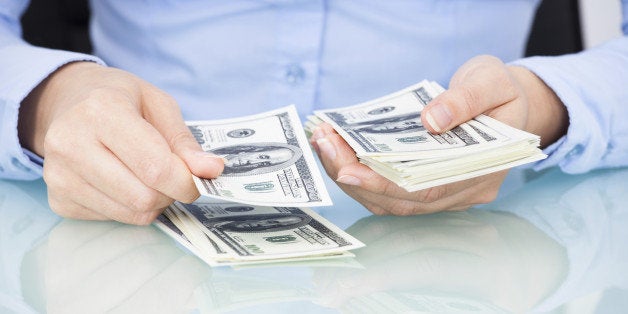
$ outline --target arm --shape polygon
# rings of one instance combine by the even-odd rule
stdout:
[[[530,105],[528,122],[519,127],[541,136],[542,143],[549,158],[538,163],[537,170],[557,165],[564,171],[570,173],[580,173],[599,168],[617,167],[628,165],[628,124],[624,122],[628,116],[628,108],[625,104],[628,97],[628,0],[622,0],[623,12],[623,28],[624,36],[597,47],[579,53],[555,57],[534,57],[517,60],[511,64],[510,69],[522,85],[524,93]],[[491,115],[505,106],[497,101],[481,99],[483,93],[477,91],[490,91],[486,86],[476,85],[474,81],[459,77],[460,70],[451,82],[450,91],[443,96],[450,100],[446,105],[446,111],[452,115],[448,118],[443,109],[437,109],[437,101],[429,105],[426,111],[448,123],[444,123],[447,129],[467,120],[476,114],[485,112]],[[501,91],[504,87],[498,82],[491,82],[494,91]],[[504,120],[500,115],[496,118]],[[439,131],[433,127],[431,131]]]
[[[31,159],[23,149],[18,135],[17,126],[18,117],[22,100],[41,82],[59,67],[70,62],[79,61],[91,61],[102,64],[104,62],[93,56],[70,52],[47,49],[32,46],[23,41],[20,37],[21,30],[19,18],[28,5],[28,1],[22,0],[0,0],[0,70],[0,115],[2,119],[0,126],[0,145],[2,152],[0,159],[0,178],[23,179],[35,179],[41,177],[42,171],[41,164],[35,161],[39,158],[33,155]]]
[[[569,114],[569,128],[565,134],[545,150],[549,158],[539,163],[536,169],[541,169],[557,165],[564,171],[570,173],[580,173],[599,168],[619,167],[628,165],[628,125],[625,120],[628,116],[628,107],[625,102],[628,97],[628,36],[623,37],[578,54],[559,57],[536,57],[517,61],[516,64],[527,68],[541,78],[558,96],[564,104]],[[628,35],[628,19],[624,25],[624,32]]]
[[[84,219],[113,220],[136,224],[148,224],[174,199],[189,203],[199,196],[192,180],[192,174],[203,177],[216,177],[222,170],[222,160],[203,152],[183,121],[178,104],[168,95],[154,86],[128,72],[104,66],[95,62],[77,62],[82,60],[99,61],[94,57],[79,55],[74,59],[67,57],[70,53],[31,47],[16,39],[18,9],[14,8],[11,14],[5,14],[5,19],[13,22],[6,24],[3,31],[13,31],[4,35],[0,59],[16,79],[4,78],[5,85],[0,91],[0,97],[4,97],[6,126],[2,131],[15,155],[11,160],[27,162],[19,144],[45,158],[43,176],[48,188],[49,204],[53,211],[65,217]],[[41,171],[33,163],[22,172],[36,172],[30,177],[37,177]],[[39,60],[56,60],[41,66]]]
[[[437,97],[423,110],[422,121],[432,133],[443,132],[482,113],[487,114],[512,126],[540,135],[549,158],[538,164],[538,169],[559,164],[564,171],[581,172],[596,168],[628,165],[628,124],[624,121],[628,115],[628,108],[625,104],[628,94],[628,39],[624,37],[592,50],[568,56],[524,59],[507,66],[495,57],[479,56],[468,61],[453,76],[448,90]],[[328,174],[335,179],[343,190],[376,214],[408,215],[449,210],[461,210],[477,204],[488,203],[495,199],[506,174],[504,171],[411,193],[404,190],[360,163],[351,149],[329,125],[324,125],[313,133],[312,142]],[[628,33],[628,0],[622,0],[624,7],[624,33]]]

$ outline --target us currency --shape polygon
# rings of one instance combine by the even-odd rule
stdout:
[[[174,202],[156,222],[157,226],[210,265],[231,265],[323,259],[354,256],[348,251],[365,245],[308,208],[259,206],[247,204],[214,201],[186,204]]]
[[[540,137],[509,126],[485,115],[481,115],[442,134],[432,134],[421,124],[421,113],[424,107],[444,89],[434,82],[423,81],[414,85],[389,95],[357,105],[334,109],[315,111],[315,116],[310,117],[306,127],[310,132],[318,123],[325,122],[330,123],[355,151],[360,161],[382,175],[409,191],[414,191],[470,178],[509,168],[542,159],[546,157],[539,149]]]
[[[228,201],[273,206],[318,206],[331,205],[331,201],[316,163],[294,105],[260,114],[237,118],[213,121],[192,121],[186,122],[190,130],[203,150],[225,158],[225,167],[222,175],[214,179],[193,178],[201,195]]]

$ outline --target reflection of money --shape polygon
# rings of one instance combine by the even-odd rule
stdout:
[[[380,174],[408,190],[413,191],[477,176],[545,158],[544,154],[538,149],[539,137],[504,124],[487,116],[481,115],[442,134],[431,134],[421,123],[421,113],[424,107],[444,89],[433,82],[424,81],[400,91],[365,103],[343,108],[317,111],[307,125],[310,132],[316,123],[325,122],[330,123],[355,151],[361,162],[367,165]]]
[[[189,128],[204,150],[223,157],[225,161],[224,173],[216,179],[205,179],[195,178],[196,184],[202,195],[225,200],[263,205],[296,206],[319,206],[332,204],[313,156],[294,106],[290,106],[261,114],[239,118],[214,121],[197,121],[187,122]]]
[[[175,202],[160,216],[156,225],[210,265],[231,265],[243,263],[276,262],[305,259],[310,260],[324,258],[353,256],[347,251],[364,246],[361,242],[307,208],[257,206],[237,203],[201,202],[186,204]]]
[[[217,273],[212,276],[212,280],[205,281],[200,287],[198,292],[202,297],[198,298],[200,313],[208,313],[249,312],[256,311],[259,307],[264,305],[268,308],[272,303],[283,304],[288,302],[309,301],[314,299],[314,291],[306,284],[307,280],[296,280],[293,278],[269,278],[252,276],[249,274]]]

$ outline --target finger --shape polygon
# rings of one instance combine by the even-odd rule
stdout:
[[[108,217],[83,206],[71,201],[65,200],[59,200],[52,194],[49,198],[49,203],[52,210],[58,215],[65,218],[75,219],[82,220],[92,220],[105,221],[112,220]]]
[[[148,120],[162,135],[174,153],[184,160],[192,173],[197,176],[205,178],[214,178],[218,176],[222,173],[224,166],[223,159],[209,152],[204,152],[199,144],[182,118],[179,107],[173,98],[153,87],[146,88],[144,98],[146,110],[146,116]]]
[[[428,196],[428,199],[421,199],[417,197],[421,196],[416,194],[417,199],[403,199],[391,197],[365,190],[362,190],[357,193],[354,191],[360,198],[355,198],[369,210],[377,214],[389,214],[403,216],[433,213],[443,211],[454,211],[465,210],[474,205],[487,203],[495,199],[506,172],[502,172],[485,176],[467,180],[448,185],[466,187],[462,189],[455,187],[461,191],[441,197]],[[442,187],[436,187],[433,189],[438,189]]]
[[[161,212],[163,208],[153,208],[141,211],[137,211],[131,210],[128,206],[122,205],[103,193],[74,173],[66,173],[65,176],[55,175],[54,170],[49,170],[46,176],[46,181],[48,185],[50,206],[55,212],[64,217],[79,219],[113,220],[125,223],[139,225],[146,225],[151,223]]]
[[[200,196],[192,180],[192,175],[183,160],[173,153],[163,136],[150,124],[136,113],[120,110],[118,114],[112,117],[98,129],[98,138],[104,146],[108,148],[119,160],[131,170],[136,177],[146,185],[172,198],[185,202],[191,202]]]
[[[139,215],[143,212],[148,212],[164,208],[173,202],[173,199],[162,193],[146,185],[138,178],[118,159],[108,150],[104,147],[100,145],[94,145],[89,156],[92,156],[92,163],[80,162],[75,163],[79,168],[81,176],[88,184],[94,187],[117,203],[125,207],[127,210],[134,211]],[[93,163],[99,165],[98,167],[88,167]]]
[[[504,64],[498,58],[487,56],[479,56],[470,60],[459,69],[451,80],[449,89],[435,98],[422,112],[422,121],[431,132],[438,133],[444,132],[462,123],[467,121],[488,110],[500,105],[514,100],[518,94],[517,89]]]
[[[447,185],[421,191],[417,192],[409,192],[395,183],[382,176],[367,166],[358,162],[354,152],[341,136],[334,132],[328,135],[329,130],[322,130],[327,134],[316,141],[318,148],[320,152],[321,160],[330,177],[335,178],[337,182],[345,185],[358,187],[377,195],[384,195],[391,198],[404,200],[428,202],[448,196],[457,193],[472,183]],[[357,191],[355,188],[350,191]]]
[[[51,152],[52,156],[47,159],[47,165],[51,169],[67,169],[58,175],[65,176],[74,172],[84,181],[118,203],[133,211],[143,212],[166,207],[172,203],[173,199],[147,186],[136,177],[122,162],[100,143],[95,141],[82,144],[75,144],[76,150],[59,157],[56,152]]]
[[[333,179],[338,179],[338,171],[343,167],[350,165],[357,165],[359,162],[353,150],[342,138],[341,136],[336,133],[328,134],[324,137],[320,138],[315,142],[318,148],[320,160],[329,176]]]
[[[111,220],[107,216],[94,210],[87,208],[75,202],[71,199],[84,194],[85,192],[84,186],[81,185],[82,180],[71,171],[63,170],[73,168],[66,168],[59,165],[58,159],[51,157],[47,157],[43,172],[43,178],[47,185],[48,201],[51,210],[60,216],[67,218],[86,220]]]

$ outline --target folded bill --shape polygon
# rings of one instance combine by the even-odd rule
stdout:
[[[509,126],[488,116],[481,115],[442,134],[432,134],[421,124],[421,113],[424,107],[444,89],[435,82],[423,81],[417,84],[383,97],[357,105],[341,108],[315,111],[305,124],[307,130],[311,132],[320,122],[328,122],[342,136],[353,149],[361,162],[408,191],[414,191],[462,180],[490,173],[546,158],[539,148],[540,138],[535,135]]]

